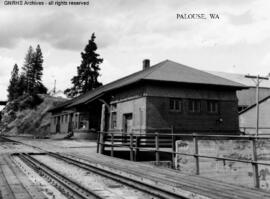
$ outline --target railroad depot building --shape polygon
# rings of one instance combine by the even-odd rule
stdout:
[[[190,133],[208,133],[231,134],[238,133],[239,129],[238,112],[238,100],[236,94],[237,90],[245,89],[246,87],[239,83],[205,72],[168,60],[159,63],[150,67],[150,60],[144,60],[142,70],[96,89],[66,102],[50,110],[52,114],[50,129],[51,133],[61,133],[74,132],[74,135],[78,134],[82,134],[90,136],[96,134],[92,132],[99,131],[102,122],[105,131],[110,131],[128,133],[132,132],[141,133],[151,132],[159,130],[167,130],[173,126],[177,132]]]

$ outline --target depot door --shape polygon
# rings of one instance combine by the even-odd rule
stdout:
[[[59,133],[60,131],[60,116],[57,116],[56,130],[56,133]]]
[[[68,133],[73,132],[73,114],[72,112],[69,116],[68,129]]]
[[[124,134],[126,134],[131,133],[133,124],[133,114],[131,113],[127,113],[129,114],[124,114],[123,117],[123,130]]]

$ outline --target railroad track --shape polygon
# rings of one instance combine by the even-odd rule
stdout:
[[[91,165],[93,164],[88,164],[84,161],[76,160],[81,158],[80,157],[76,158],[76,156],[73,158],[65,156],[67,155],[62,155],[42,149],[38,147],[34,147],[44,152],[39,155],[47,155],[63,161],[96,174],[128,186],[138,190],[145,193],[152,195],[158,198],[165,199],[185,199],[187,198],[171,191],[166,190],[161,187],[155,186],[150,185],[139,180],[133,179],[101,168],[97,166]],[[46,165],[40,162],[32,157],[30,156],[38,153],[31,153],[25,154],[16,154],[31,167],[35,170],[43,175],[50,181],[51,181],[59,187],[60,187],[61,191],[69,193],[68,195],[73,195],[71,189],[69,192],[69,188],[66,188],[65,185],[61,185],[63,182],[57,182],[58,177],[51,177],[50,173],[56,176],[58,175],[64,179],[62,180],[70,183],[68,184],[74,184],[74,187],[81,186],[74,182],[69,182],[71,180],[60,174],[52,169]],[[96,194],[88,193],[90,195],[94,198],[103,198]],[[22,144],[33,147],[28,144],[22,143]],[[47,173],[42,171],[46,169]],[[73,198],[81,198],[79,197],[70,197]],[[86,189],[83,186],[82,189]],[[85,197],[88,198],[90,197]]]
[[[81,186],[81,185],[74,181],[68,178],[56,171],[46,165],[35,159],[28,154],[23,153],[17,155],[29,166],[42,176],[44,177],[54,186],[66,196],[71,199],[101,199],[103,198],[93,192]]]
[[[0,142],[16,142],[3,136],[0,136]]]
[[[84,162],[80,161],[55,153],[51,152],[47,154],[49,155],[63,161],[81,168],[91,172],[120,183],[134,188],[141,191],[159,198],[166,199],[174,199],[178,198],[184,199],[184,197],[172,192],[170,192],[159,187],[152,186],[137,180],[117,174],[101,168],[88,164]]]
[[[52,157],[57,159],[73,165],[96,174],[133,188],[140,191],[161,199],[185,199],[185,198],[175,193],[162,189],[162,187],[157,187],[149,185],[140,181],[135,180],[128,177],[123,176],[94,166],[81,161],[58,154],[58,153],[49,152],[45,154]],[[66,193],[74,198],[103,198],[99,195],[95,194],[73,181],[60,174],[46,165],[37,160],[31,156],[32,154],[17,154],[23,161],[40,174],[48,179],[48,181],[52,181],[52,184],[57,186],[56,187],[65,194]],[[83,195],[87,197],[78,196]]]

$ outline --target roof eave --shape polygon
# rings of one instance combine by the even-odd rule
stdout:
[[[187,82],[183,82],[177,81],[179,82],[173,81],[158,80],[150,79],[141,79],[145,81],[156,82],[164,82],[178,84],[183,84],[198,85],[211,86],[220,87],[224,87],[235,88],[237,90],[247,89],[250,87],[243,85],[229,85],[215,84],[199,83]]]

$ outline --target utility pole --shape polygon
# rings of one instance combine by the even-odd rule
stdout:
[[[246,78],[250,78],[255,82],[256,88],[256,136],[258,136],[259,132],[259,86],[261,82],[261,81],[270,79],[267,77],[263,77],[258,75],[256,76],[249,75],[245,75]]]
[[[57,93],[56,92],[56,80],[54,80],[54,81],[53,94]]]

